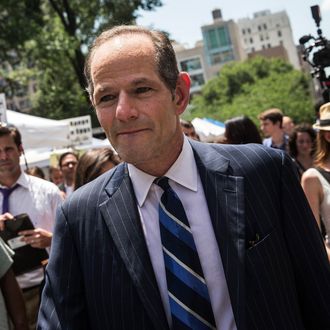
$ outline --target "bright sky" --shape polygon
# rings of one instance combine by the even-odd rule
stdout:
[[[218,8],[222,9],[222,16],[224,20],[232,19],[236,21],[240,18],[248,17],[252,18],[254,12],[269,9],[273,13],[278,11],[285,10],[289,16],[293,33],[295,43],[297,44],[300,37],[307,34],[311,34],[317,38],[316,25],[311,15],[310,6],[315,5],[320,5],[322,15],[321,27],[324,36],[330,40],[330,0],[269,0],[265,1],[255,0],[228,0],[224,1],[216,0],[163,0],[163,6],[157,9],[153,12],[141,12],[141,16],[137,21],[138,25],[148,26],[169,32],[171,37],[177,41],[186,44],[190,47],[193,47],[196,41],[201,40],[202,36],[200,26],[213,23],[212,12],[213,9]]]

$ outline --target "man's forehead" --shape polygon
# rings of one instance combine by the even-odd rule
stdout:
[[[16,145],[13,137],[9,134],[7,135],[0,136],[0,145],[10,145],[14,144]]]
[[[91,62],[92,66],[101,61],[108,61],[112,59],[115,60],[123,58],[124,59],[131,56],[137,56],[139,55],[144,56],[153,54],[154,48],[153,44],[151,40],[148,36],[141,34],[133,34],[128,35],[124,34],[125,35],[116,36],[106,41],[101,45],[95,49]]]

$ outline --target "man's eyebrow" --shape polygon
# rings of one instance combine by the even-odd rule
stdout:
[[[95,93],[100,93],[110,91],[114,88],[112,88],[109,86],[96,86],[95,91]]]
[[[147,83],[152,83],[152,80],[145,78],[136,78],[138,79],[134,79],[131,83],[133,85],[137,85]]]

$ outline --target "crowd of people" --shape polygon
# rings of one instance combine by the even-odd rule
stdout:
[[[213,142],[217,143],[240,144],[255,143],[262,144],[268,147],[283,150],[291,156],[293,162],[305,193],[323,237],[330,262],[330,245],[328,239],[330,235],[330,135],[330,115],[330,102],[320,106],[317,122],[313,126],[308,123],[303,123],[295,124],[289,116],[285,116],[281,110],[276,108],[269,109],[261,113],[258,117],[260,124],[259,129],[249,117],[245,116],[235,117],[225,121],[225,131],[223,136],[214,139]],[[185,128],[189,126],[189,135],[183,127],[184,134],[190,137],[199,136],[194,131],[192,124],[184,121]]]
[[[313,127],[303,123],[296,125],[278,109],[269,109],[259,115],[260,129],[245,115],[225,121],[225,134],[211,143],[202,143],[192,124],[180,118],[189,102],[190,79],[187,73],[178,71],[174,51],[166,34],[135,26],[118,26],[102,33],[91,47],[85,66],[85,72],[90,98],[100,122],[114,148],[92,149],[81,155],[71,150],[59,156],[58,165],[50,167],[47,175],[37,167],[22,171],[19,160],[23,150],[22,138],[16,127],[0,125],[0,231],[5,233],[8,223],[16,221],[17,215],[27,214],[34,228],[17,230],[20,240],[0,241],[0,329],[36,329],[38,312],[38,329],[259,329],[330,329],[330,250],[326,238],[330,231],[330,102],[321,106],[319,120]],[[15,271],[15,250],[27,246],[49,252],[51,258],[24,272]]]

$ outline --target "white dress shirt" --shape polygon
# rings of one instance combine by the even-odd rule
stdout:
[[[28,175],[22,172],[16,183],[20,185],[12,192],[9,198],[9,212],[15,216],[22,213],[27,213],[36,229],[39,228],[52,232],[55,219],[56,209],[62,200],[58,187],[52,183],[34,176]],[[20,275],[16,277],[21,288],[29,288],[40,284],[43,278],[43,270],[42,268]],[[3,196],[0,192],[0,204],[2,206]]]
[[[192,149],[187,139],[185,137],[182,151],[178,158],[165,175],[171,180],[168,181],[179,197],[185,209],[195,242],[209,293],[216,324],[218,329],[236,329],[230,298],[219,251],[211,221],[204,192],[195,161]],[[155,177],[144,172],[129,164],[128,167],[130,176],[137,199],[143,230],[152,264],[169,324],[171,324],[171,317],[166,280],[164,260],[161,244],[158,210],[159,201],[163,191],[160,187],[153,183]]]

